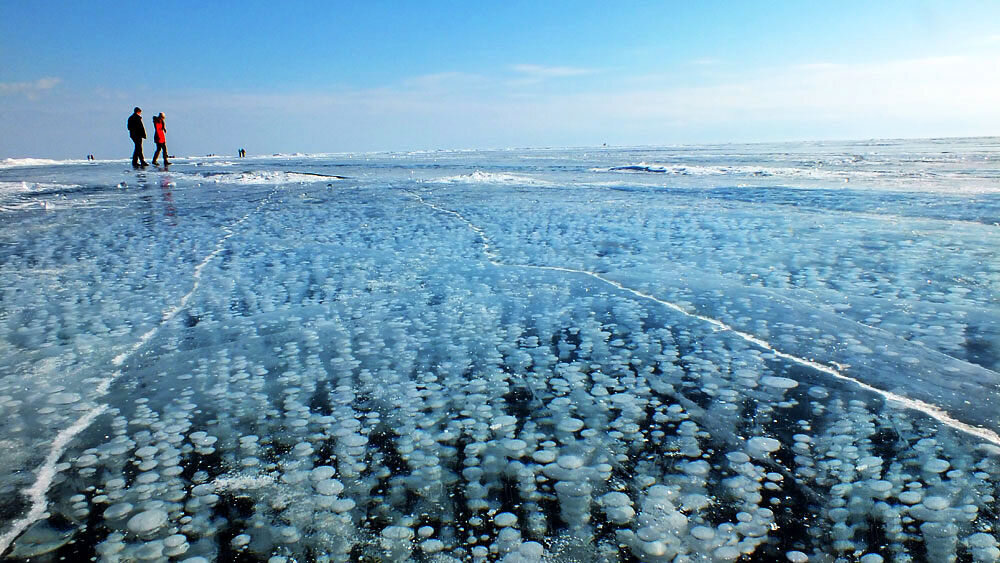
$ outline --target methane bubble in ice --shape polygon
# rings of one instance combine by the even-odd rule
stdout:
[[[157,509],[142,511],[129,519],[127,526],[130,531],[140,535],[144,535],[157,530],[166,524],[168,516],[165,511]]]

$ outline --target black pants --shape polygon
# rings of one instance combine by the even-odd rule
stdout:
[[[132,138],[135,145],[135,148],[132,157],[132,166],[146,165],[147,164],[144,158],[142,148],[142,138]]]
[[[152,161],[155,164],[162,150],[164,165],[168,164],[167,155],[167,151],[165,143],[156,143],[156,149],[153,156]]]

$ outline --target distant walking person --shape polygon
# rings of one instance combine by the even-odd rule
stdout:
[[[142,148],[142,141],[147,137],[141,117],[141,108],[135,107],[132,115],[128,118],[127,125],[130,137],[134,143],[135,147],[132,157],[132,163],[133,167],[145,166],[149,165],[144,159]]]
[[[162,112],[157,116],[152,117],[155,130],[154,135],[154,141],[156,145],[156,149],[151,163],[156,166],[158,156],[162,149],[163,157],[163,162],[164,166],[169,165],[167,149],[165,143],[165,116]]]

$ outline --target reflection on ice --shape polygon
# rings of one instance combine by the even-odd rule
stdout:
[[[611,168],[642,162],[719,166],[781,169],[789,162],[750,150],[723,158],[694,150],[682,163],[622,152],[445,153],[178,163],[169,171],[123,172],[117,164],[10,167],[0,180],[0,280],[0,442],[8,471],[0,476],[4,513],[1,541],[9,559],[103,560],[667,561],[1000,560],[996,523],[1000,453],[997,399],[1000,342],[996,227],[980,218],[999,215],[999,191],[962,196],[946,185],[930,213],[926,183],[919,193],[893,192],[893,209],[881,209],[885,190],[836,187],[719,189],[661,174],[641,185],[607,185]],[[919,174],[930,149],[903,145],[889,169]],[[833,155],[809,156],[834,165]]]

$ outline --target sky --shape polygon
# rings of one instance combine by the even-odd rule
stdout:
[[[154,114],[165,113],[169,151],[178,155],[233,154],[242,146],[249,154],[346,152],[482,148],[664,145],[739,142],[1000,135],[1000,2],[934,1],[743,2],[685,1],[377,1],[105,2],[0,0],[0,158],[129,158],[132,150],[124,125],[134,106],[141,106],[147,132]]]

